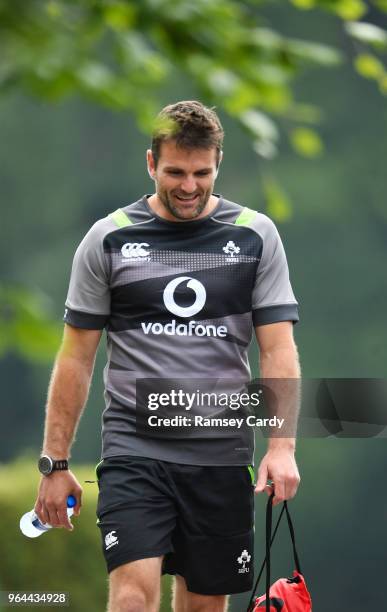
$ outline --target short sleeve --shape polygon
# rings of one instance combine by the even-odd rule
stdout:
[[[110,300],[109,277],[107,261],[103,248],[104,229],[101,222],[97,222],[88,232],[76,250],[73,261],[67,298],[65,303],[66,307],[63,320],[73,326],[88,329],[104,329],[110,314]]]
[[[299,321],[298,304],[296,300],[290,283],[288,266],[284,248],[277,229],[272,221],[264,215],[259,214],[259,232],[263,240],[261,259],[258,265],[254,287],[252,309],[254,326],[263,325],[283,321],[291,321],[295,322]]]

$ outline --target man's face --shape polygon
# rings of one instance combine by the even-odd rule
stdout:
[[[170,220],[192,220],[206,215],[206,206],[212,193],[217,172],[216,155],[216,149],[186,149],[177,147],[175,141],[168,141],[161,144],[160,155],[156,168],[151,150],[147,152],[148,170],[156,184],[156,191],[159,201],[163,206],[166,217]]]

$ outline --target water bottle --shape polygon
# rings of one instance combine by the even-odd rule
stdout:
[[[22,533],[26,536],[30,538],[35,538],[41,535],[52,528],[52,526],[41,522],[33,509],[23,515],[20,520],[20,529]],[[67,499],[67,511],[68,517],[71,517],[74,511],[74,507],[77,503],[76,499],[73,495],[69,495]]]

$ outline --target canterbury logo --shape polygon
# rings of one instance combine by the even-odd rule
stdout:
[[[168,283],[164,291],[163,296],[164,303],[167,309],[173,314],[180,317],[189,317],[193,316],[203,309],[206,301],[206,290],[202,283],[195,279],[188,277],[178,277]],[[196,296],[193,304],[189,306],[181,306],[176,303],[174,294],[179,285],[186,282],[186,287],[192,290]]]
[[[149,247],[148,243],[142,242],[144,243],[126,243],[122,246],[121,251],[123,257],[128,258],[147,257],[150,253],[143,247]]]
[[[114,534],[117,532],[115,531],[110,531],[105,537],[105,546],[106,550],[107,550],[113,546],[118,544],[118,539]]]

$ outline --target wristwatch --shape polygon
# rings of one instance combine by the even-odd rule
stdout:
[[[42,475],[46,476],[57,470],[68,470],[69,468],[67,459],[55,460],[48,455],[44,455],[39,458],[38,464],[38,469]]]

